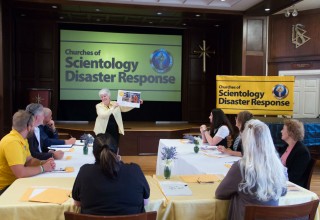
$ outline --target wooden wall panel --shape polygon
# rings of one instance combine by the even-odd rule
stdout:
[[[264,72],[264,67],[266,63],[264,59],[264,56],[260,55],[247,55],[246,64],[246,75],[254,76],[258,76],[263,74]]]
[[[268,61],[269,75],[278,75],[278,70],[316,69],[320,69],[320,31],[319,27],[320,15],[320,9],[313,9],[315,10],[299,11],[298,17],[291,17],[287,18],[282,14],[271,16],[269,20],[269,57]],[[306,31],[305,35],[311,38],[309,41],[297,48],[292,42],[292,26],[298,24],[303,24]]]
[[[245,17],[243,21],[243,42],[242,65],[242,75],[253,75],[260,76],[266,74],[266,53],[267,31],[267,17]]]
[[[24,19],[16,21],[16,33],[17,31],[16,40],[17,44],[16,51],[16,56],[15,87],[16,88],[14,96],[15,96],[14,109],[24,109],[27,104],[29,104],[28,91],[29,88],[41,88],[54,90],[57,84],[56,75],[57,74],[55,64],[57,63],[55,54],[58,48],[55,48],[55,33],[56,27],[55,22],[49,21],[40,21]]]
[[[320,28],[319,30],[320,13],[303,14],[301,11],[297,17],[291,17],[287,18],[282,15],[271,16],[270,21],[270,60],[284,58],[296,57],[320,55]],[[303,45],[297,48],[295,46],[292,42],[292,26],[298,24],[303,24],[306,31],[305,35],[311,38],[310,40]]]

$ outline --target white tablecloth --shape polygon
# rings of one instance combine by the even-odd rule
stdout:
[[[78,145],[71,147],[75,150],[73,151],[64,153],[64,157],[60,160],[55,160],[56,166],[56,170],[60,169],[60,168],[64,169],[66,167],[73,167],[75,171],[71,172],[63,172],[59,171],[53,172],[46,172],[36,176],[34,177],[76,177],[78,173],[81,166],[85,164],[90,163],[91,164],[95,162],[95,159],[92,152],[93,147],[89,147],[88,151],[88,155],[84,155],[83,152],[83,146],[79,146]],[[70,156],[72,158],[68,159],[66,159]]]
[[[201,150],[202,147],[207,146],[199,144],[200,150],[197,154],[194,151],[194,144],[184,143],[187,141],[180,139],[160,139],[159,143],[158,152],[156,171],[156,175],[163,175],[163,162],[161,159],[161,151],[164,146],[168,147],[175,146],[178,154],[177,158],[174,162],[174,165],[172,171],[172,175],[200,174],[221,174],[225,175],[229,169],[226,165],[231,163],[240,159],[240,157],[221,155],[227,157],[216,157],[205,155],[205,151]],[[207,150],[207,152],[214,151],[217,153],[217,150]]]

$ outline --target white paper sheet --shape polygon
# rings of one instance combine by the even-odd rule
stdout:
[[[159,182],[163,192],[166,196],[188,196],[192,195],[192,191],[191,190],[188,186],[187,183],[174,181],[161,181]]]

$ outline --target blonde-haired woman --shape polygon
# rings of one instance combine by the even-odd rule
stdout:
[[[120,135],[120,134],[124,135],[124,129],[121,112],[127,112],[133,109],[132,107],[127,107],[119,106],[119,104],[115,101],[111,101],[111,93],[109,89],[105,88],[104,88],[99,91],[99,96],[101,100],[101,102],[96,105],[96,107],[97,117],[95,122],[94,131],[96,135],[100,134],[104,134],[108,133],[111,134],[118,144],[119,141]],[[144,103],[142,102],[144,101],[140,100],[140,104]]]
[[[275,149],[271,135],[268,126],[259,120],[251,119],[245,125],[245,129],[241,135],[243,146],[243,158],[233,164],[229,171],[218,187],[215,193],[217,199],[231,199],[229,210],[228,219],[240,220],[244,218],[245,204],[252,204],[277,206],[280,197],[286,194],[286,169],[282,164]]]
[[[304,137],[304,127],[303,123],[295,119],[288,119],[284,121],[284,125],[281,131],[282,136],[282,140],[286,142],[285,146],[279,149],[279,154],[280,154],[283,165],[287,167],[289,180],[290,181],[305,188],[307,183],[308,178],[306,175],[306,170],[311,159],[310,153],[306,146],[301,142]]]

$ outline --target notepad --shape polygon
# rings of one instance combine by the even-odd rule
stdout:
[[[160,186],[165,196],[188,196],[192,195],[192,192],[188,185],[186,183],[177,181],[159,181]]]
[[[185,182],[190,183],[211,183],[215,182],[220,181],[224,178],[223,177],[222,175],[210,174],[199,174],[195,175],[183,175],[179,177]]]
[[[67,144],[69,145],[51,145],[50,148],[71,148],[72,146],[72,144]]]

